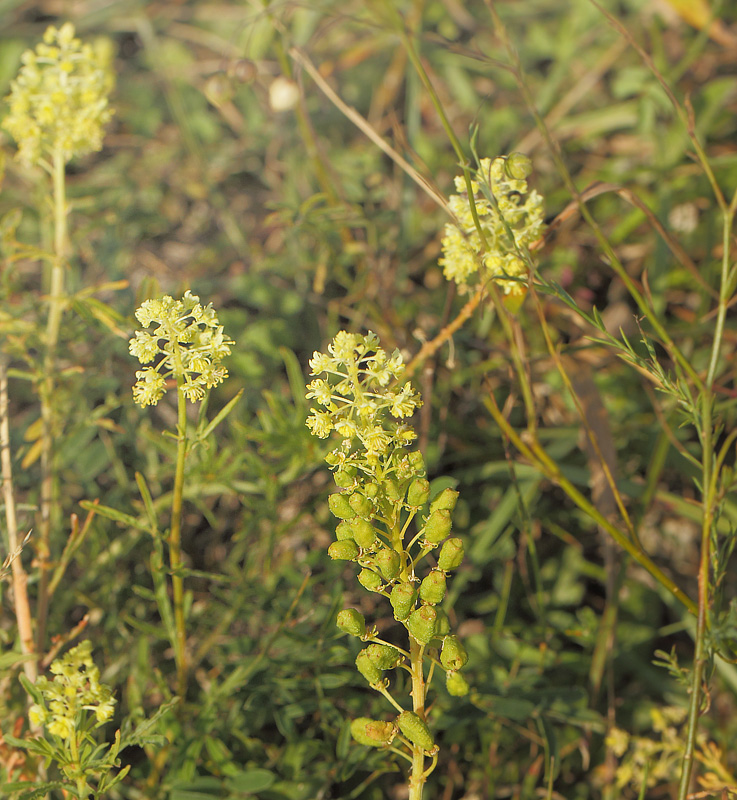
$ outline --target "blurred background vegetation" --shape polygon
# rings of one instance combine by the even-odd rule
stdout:
[[[375,599],[358,588],[349,567],[326,558],[333,525],[325,500],[332,486],[320,443],[305,428],[307,359],[340,329],[377,332],[387,350],[398,347],[409,361],[465,304],[437,267],[445,212],[333,104],[289,52],[297,47],[333,90],[445,197],[451,193],[458,160],[382,2],[51,0],[36,2],[0,1],[0,92],[5,97],[23,51],[38,41],[47,25],[70,19],[83,39],[109,37],[116,51],[115,115],[101,152],[74,163],[68,173],[74,258],[68,284],[74,302],[62,333],[57,515],[65,537],[91,500],[143,517],[134,472],[143,472],[164,513],[172,477],[174,407],[166,402],[144,412],[131,403],[135,363],[126,350],[137,304],[160,290],[177,296],[187,288],[215,306],[236,347],[227,364],[232,377],[211,396],[211,414],[244,387],[245,396],[214,439],[193,451],[187,466],[183,547],[189,570],[189,648],[196,665],[185,716],[166,715],[157,724],[169,744],[123,751],[132,770],[114,796],[145,800],[402,798],[403,778],[393,760],[350,742],[348,719],[386,710],[353,667],[359,643],[338,634],[334,614],[348,604],[371,616]],[[432,480],[461,491],[455,529],[466,541],[467,561],[451,585],[447,605],[471,654],[469,697],[453,700],[439,687],[432,713],[442,750],[428,798],[635,797],[605,733],[613,726],[652,740],[663,766],[652,797],[669,797],[677,778],[678,720],[657,727],[662,708],[685,707],[686,689],[654,659],[655,650],[674,651],[688,664],[693,650],[691,615],[633,566],[616,588],[610,585],[625,557],[554,487],[506,446],[485,405],[490,391],[524,425],[505,341],[491,308],[484,306],[412,377],[426,403],[415,421]],[[704,282],[716,287],[722,234],[708,183],[690,155],[690,141],[652,72],[590,0],[509,0],[494,3],[519,53],[537,109],[548,122],[580,191],[600,180],[636,193],[679,240]],[[646,549],[691,595],[695,595],[699,512],[690,468],[671,443],[697,444],[672,410],[657,406],[650,382],[586,337],[590,331],[558,301],[543,299],[544,314],[610,449],[611,466]],[[152,594],[149,533],[95,516],[55,596],[48,631],[60,637],[84,621],[103,677],[119,698],[116,721],[149,718],[171,696],[172,654]],[[403,0],[397,3],[456,134],[469,154],[472,126],[481,158],[521,150],[534,161],[531,185],[544,195],[550,221],[572,200],[508,68],[509,60],[481,0]],[[609,0],[603,4],[645,49],[679,98],[689,97],[697,130],[723,187],[737,184],[736,6],[724,2],[712,31],[679,14],[677,3]],[[644,279],[661,319],[699,369],[708,357],[713,299],[659,239],[643,211],[609,190],[588,204],[633,278]],[[602,256],[593,232],[572,213],[553,231],[540,255],[540,274],[559,283],[584,310],[598,309],[610,330],[637,338],[636,308]],[[569,480],[588,495],[593,480],[579,416],[562,385],[529,299],[519,310],[542,440]],[[38,409],[21,374],[11,378],[12,449],[22,530],[32,529],[38,497]],[[716,750],[705,790],[737,784],[737,670],[720,660],[702,731]],[[45,178],[20,166],[9,157],[0,200],[0,233],[9,236],[20,208],[19,241],[50,241]],[[6,259],[2,273],[3,325],[43,306],[38,262]],[[2,729],[20,731],[25,712],[16,667],[7,664],[0,690]],[[734,425],[734,366],[719,378],[725,424]],[[11,649],[15,635],[9,592],[3,584],[2,648]],[[598,638],[603,616],[614,602],[618,612],[612,637]],[[7,349],[39,347],[31,331],[6,340]],[[24,769],[0,746],[6,777]],[[725,334],[728,348],[737,338],[731,316]],[[737,505],[728,504],[727,527],[737,520]]]

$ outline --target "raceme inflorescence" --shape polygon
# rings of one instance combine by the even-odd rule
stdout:
[[[406,628],[410,645],[406,650],[383,641],[358,611],[349,607],[338,614],[337,627],[367,643],[356,659],[356,667],[374,689],[382,693],[400,713],[390,722],[359,717],[350,728],[355,739],[362,744],[393,749],[413,762],[409,797],[419,799],[426,774],[423,758],[436,755],[437,749],[425,718],[425,696],[434,669],[444,670],[450,695],[466,695],[469,686],[459,671],[467,661],[466,651],[456,636],[451,635],[448,618],[440,605],[445,596],[447,575],[461,564],[464,552],[462,540],[450,534],[458,492],[447,487],[430,502],[431,490],[421,452],[408,450],[417,435],[406,420],[422,402],[409,384],[394,389],[405,368],[398,350],[388,356],[373,333],[365,336],[343,332],[338,333],[325,354],[317,351],[309,362],[315,379],[308,386],[307,396],[320,404],[306,421],[312,433],[324,439],[334,432],[341,441],[326,457],[339,491],[329,496],[329,508],[340,521],[328,553],[332,559],[355,562],[359,568],[358,580],[366,590],[388,598],[395,620]],[[412,709],[406,709],[391,696],[385,670],[406,669],[412,680]],[[412,754],[396,749],[396,742],[402,743]]]
[[[18,143],[20,160],[27,164],[43,164],[47,158],[58,152],[65,163],[76,156],[101,149],[104,127],[113,114],[108,104],[108,96],[114,84],[114,76],[111,68],[112,54],[109,43],[100,39],[94,46],[76,39],[72,23],[65,23],[58,29],[52,25],[46,30],[42,43],[22,55],[22,66],[18,75],[11,83],[11,92],[8,98],[10,110],[2,125]]]
[[[534,190],[528,190],[527,178],[533,169],[530,159],[518,152],[508,156],[481,160],[472,184],[474,205],[483,237],[479,234],[463,176],[455,177],[455,184],[459,194],[450,196],[449,207],[457,222],[446,224],[442,244],[442,257],[439,262],[447,279],[463,287],[478,271],[483,281],[492,277],[506,295],[524,293],[525,285],[521,282],[528,274],[528,247],[540,237],[544,226],[542,197]]]
[[[193,403],[203,399],[207,390],[221,383],[228,375],[227,369],[220,362],[229,354],[232,341],[225,336],[212,305],[202,306],[197,296],[187,290],[181,300],[176,301],[170,296],[144,301],[134,314],[145,329],[155,325],[152,331],[137,331],[130,341],[129,350],[142,364],[156,364],[136,372],[137,380],[133,388],[134,399],[141,406],[156,405],[166,391],[166,378],[173,377],[184,396]]]
[[[97,726],[107,721],[113,716],[115,701],[108,686],[100,682],[100,674],[92,659],[90,641],[86,640],[70,650],[63,658],[51,662],[50,670],[54,675],[52,680],[40,675],[35,684],[41,702],[33,704],[29,710],[29,718],[34,726],[45,726],[49,733],[65,740],[72,736],[80,723],[82,714],[86,711],[94,714]]]

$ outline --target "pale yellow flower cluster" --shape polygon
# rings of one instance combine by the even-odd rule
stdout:
[[[157,404],[165,392],[167,377],[173,376],[185,397],[193,403],[203,399],[207,390],[222,382],[228,375],[227,369],[219,363],[230,353],[230,345],[234,343],[225,336],[212,305],[202,306],[198,297],[187,291],[181,300],[176,301],[170,296],[145,301],[135,313],[138,320],[145,329],[155,323],[154,331],[137,331],[129,344],[129,351],[144,365],[156,361],[156,365],[136,372],[137,381],[133,388],[134,400],[143,407]]]
[[[486,239],[486,247],[475,225],[463,176],[455,178],[455,184],[459,194],[449,197],[449,207],[458,224],[447,224],[442,242],[443,255],[439,262],[447,279],[464,286],[477,271],[482,271],[482,278],[494,277],[506,294],[524,292],[524,284],[504,278],[524,278],[527,274],[527,265],[522,257],[531,243],[539,238],[543,229],[543,199],[535,190],[529,191],[526,179],[531,170],[531,163],[525,156],[516,153],[509,156],[482,160],[472,183],[475,204],[481,228]]]
[[[307,388],[307,398],[313,398],[326,410],[314,410],[306,423],[314,435],[326,439],[334,429],[343,439],[342,445],[333,453],[337,465],[351,460],[351,455],[370,464],[376,464],[380,457],[386,456],[396,447],[403,447],[410,443],[416,436],[410,425],[395,421],[411,416],[422,401],[409,384],[397,389],[386,388],[391,381],[400,377],[405,369],[401,355],[397,350],[390,356],[380,347],[378,337],[371,332],[365,336],[340,331],[328,348],[328,354],[316,352],[310,362],[312,376],[326,373],[326,377],[313,380]],[[354,452],[354,442],[360,442],[359,454]]]
[[[30,706],[29,717],[32,724],[45,726],[49,733],[63,739],[70,739],[79,721],[78,715],[81,711],[86,710],[94,713],[98,724],[108,721],[113,715],[115,700],[109,687],[100,683],[100,674],[91,657],[91,643],[87,639],[71,650],[62,658],[51,663],[50,670],[54,675],[53,681],[43,676],[37,679],[35,685],[43,701]]]
[[[110,47],[103,43],[94,47],[75,38],[75,29],[71,23],[65,23],[61,28],[49,27],[35,50],[28,50],[22,56],[22,66],[16,79],[11,82],[11,92],[8,98],[10,110],[2,125],[18,143],[20,160],[28,164],[40,164],[57,152],[65,163],[76,156],[101,149],[104,127],[113,114],[107,100],[114,83]]]

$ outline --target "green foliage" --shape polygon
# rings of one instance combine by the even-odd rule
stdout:
[[[405,790],[404,734],[388,704],[355,669],[355,659],[379,637],[405,659],[392,669],[363,658],[397,698],[409,699],[405,626],[415,628],[434,673],[429,725],[438,753],[425,793],[444,798],[558,795],[573,798],[677,795],[685,747],[691,742],[695,778],[685,791],[718,795],[737,786],[734,460],[733,194],[737,168],[730,54],[737,20],[729,3],[709,3],[715,24],[685,16],[700,4],[619,2],[445,3],[254,3],[214,8],[197,0],[149,8],[124,0],[67,19],[49,19],[16,2],[0,5],[0,89],[5,136],[0,145],[0,385],[7,377],[7,437],[0,433],[12,469],[3,503],[0,795],[58,799],[80,793],[61,771],[68,745],[30,725],[28,703],[37,677],[86,638],[93,642],[99,680],[116,700],[111,721],[97,729],[93,710],[82,713],[90,787],[112,800],[381,799]],[[308,429],[304,382],[310,356],[342,329],[361,335],[371,329],[407,367],[386,385],[397,404],[407,377],[421,390],[425,405],[384,429],[404,457],[416,446],[425,456],[422,475],[387,476],[380,494],[346,449],[331,495],[323,462],[328,450]],[[169,392],[143,414],[130,392],[136,373],[127,350],[140,304],[189,291],[212,302],[229,337],[228,378],[186,413],[187,450],[182,472],[181,564],[169,560],[178,443],[176,394]],[[19,124],[32,110],[16,103],[24,52],[35,53],[49,21],[68,46],[95,59],[81,69],[96,94],[66,167],[63,198],[51,185],[50,129]],[[468,295],[442,278],[448,197],[468,205],[463,169],[470,169],[491,238],[511,249],[494,283],[501,298],[520,290],[515,314],[481,289],[489,258],[470,224],[464,230],[476,258]],[[398,574],[377,508],[399,505],[416,553],[428,550],[415,581]],[[534,191],[545,198],[546,223],[515,250],[517,227],[494,211],[498,193],[519,211]],[[530,184],[521,197],[477,177],[482,158],[507,152],[504,178]],[[186,687],[177,678],[173,579],[181,580]],[[35,135],[26,157],[46,153],[40,170],[12,157],[20,128]],[[36,63],[33,108],[59,71]],[[24,576],[32,629],[27,641],[16,615]],[[68,123],[79,93],[77,84],[53,112]],[[357,561],[331,560],[329,550],[344,541]],[[699,584],[707,588],[704,623],[695,620]],[[349,418],[369,443],[384,437]],[[418,440],[398,446],[410,424]]]

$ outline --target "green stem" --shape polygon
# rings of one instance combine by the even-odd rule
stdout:
[[[44,650],[49,597],[51,522],[53,494],[53,447],[54,431],[53,404],[56,364],[56,354],[64,304],[64,282],[66,266],[67,224],[67,210],[65,186],[65,162],[62,150],[58,148],[53,152],[52,167],[54,214],[54,257],[52,261],[49,296],[49,312],[47,320],[43,377],[40,388],[42,426],[41,474],[41,500],[40,504],[41,520],[38,545],[39,585],[37,612],[37,650],[41,654]]]
[[[678,800],[685,800],[689,792],[697,739],[705,664],[708,657],[706,638],[710,600],[710,573],[712,532],[719,488],[718,483],[722,454],[715,460],[714,455],[714,436],[715,430],[713,385],[717,371],[731,286],[730,259],[731,230],[737,205],[737,191],[728,208],[723,205],[723,250],[719,301],[714,335],[709,365],[701,400],[702,483],[702,524],[698,581],[698,608],[695,644],[694,665],[691,678],[691,689],[686,736],[686,746],[683,758],[679,785]]]
[[[421,719],[425,720],[425,684],[423,668],[423,655],[424,647],[410,636],[410,652],[413,710]],[[422,800],[423,790],[426,777],[424,769],[425,759],[424,749],[416,745],[412,745],[412,765],[409,782],[409,800]]]
[[[472,184],[472,180],[466,157],[460,142],[453,129],[448,119],[442,104],[416,50],[412,41],[407,33],[403,19],[395,7],[393,1],[386,5],[394,14],[398,21],[398,31],[407,52],[408,56],[429,96],[458,159],[459,165],[462,169],[469,201],[469,206],[475,227],[485,251],[489,249],[488,241],[479,219]]]
[[[187,432],[186,399],[182,390],[183,379],[177,378],[178,415],[177,430],[177,446],[175,476],[172,499],[171,520],[168,543],[172,581],[175,630],[175,654],[178,694],[183,698],[186,692],[187,676],[186,645],[186,630],[184,608],[184,594],[183,579],[180,573],[182,564],[181,551],[181,521],[183,500],[184,470],[187,447]]]
[[[80,763],[79,754],[79,749],[75,733],[69,738],[70,750],[74,767],[74,777],[77,793],[80,800],[86,800],[89,795],[89,788]]]

